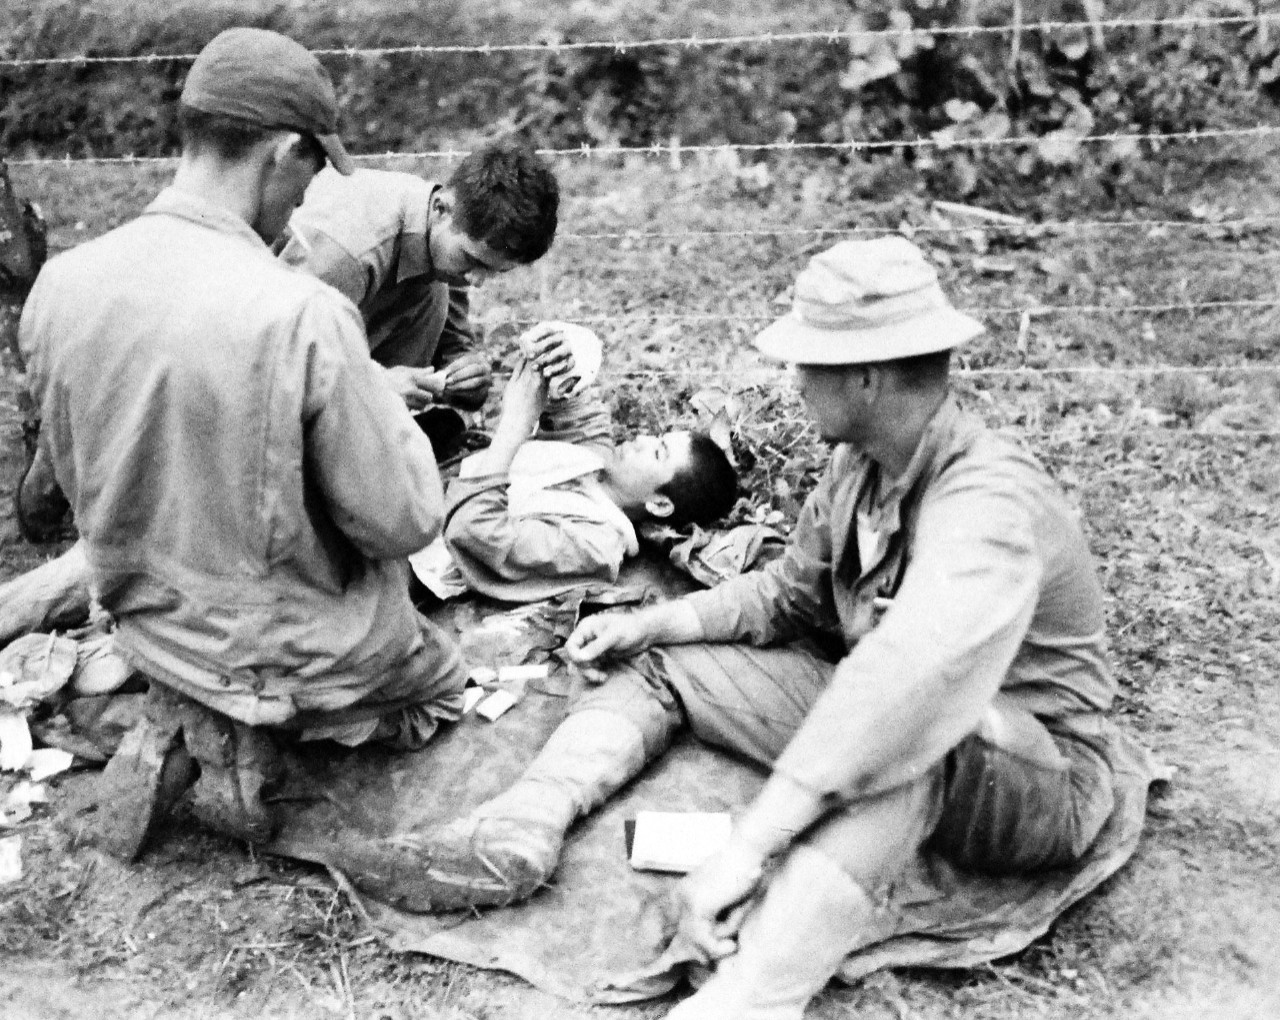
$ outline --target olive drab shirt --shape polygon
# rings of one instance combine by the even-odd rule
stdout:
[[[604,491],[598,479],[612,449],[612,418],[594,386],[577,396],[551,403],[534,438],[520,447],[507,473],[485,473],[475,468],[476,456],[463,462],[459,475],[449,486],[444,541],[457,568],[470,588],[503,601],[526,602],[548,598],[584,585],[616,582],[624,559],[638,553],[638,540],[633,524]]]
[[[475,348],[475,339],[469,320],[468,288],[449,285],[435,278],[431,256],[428,214],[431,197],[441,186],[408,173],[362,169],[346,177],[327,167],[316,176],[290,222],[288,239],[280,253],[281,260],[324,280],[356,304],[365,322],[370,354],[380,366],[444,367]]]
[[[776,769],[819,795],[847,798],[867,795],[918,778],[978,725],[996,693],[1037,716],[1087,723],[1111,703],[1117,687],[1106,662],[1102,592],[1075,512],[1033,456],[993,433],[948,398],[933,418],[910,464],[899,479],[883,479],[875,462],[847,446],[840,446],[804,508],[784,555],[763,569],[689,596],[709,640],[783,641],[815,630],[839,637],[846,651],[830,683],[776,763]]]
[[[21,336],[58,480],[72,501],[97,595],[118,622],[118,642],[146,673],[250,724],[281,724],[299,711],[344,708],[409,668],[420,676],[457,668],[453,643],[421,622],[409,599],[404,557],[432,540],[442,523],[443,492],[430,445],[370,360],[356,307],[317,279],[285,267],[241,218],[171,187],[137,219],[53,259],[41,273],[23,313]]]

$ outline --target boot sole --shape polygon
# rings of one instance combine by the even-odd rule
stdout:
[[[529,898],[549,881],[550,872],[525,859],[512,856],[500,865],[488,856],[478,851],[459,853],[431,849],[414,840],[384,840],[373,846],[339,852],[340,864],[356,888],[376,899],[412,913],[429,913],[511,905]]]

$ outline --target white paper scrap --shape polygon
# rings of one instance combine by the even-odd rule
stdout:
[[[16,783],[6,799],[5,807],[11,807],[18,804],[48,803],[48,794],[45,786],[37,782],[23,780]]]
[[[430,591],[438,597],[445,600],[462,594],[469,590],[467,585],[454,563],[442,538],[437,538],[433,543],[408,557],[408,561],[415,576]]]
[[[25,767],[29,772],[33,781],[37,782],[65,772],[71,768],[74,755],[70,752],[57,748],[41,748],[30,753],[26,762]]]
[[[470,670],[468,678],[472,683],[482,686],[496,682],[498,679],[498,671],[490,667],[484,666],[476,666]]]
[[[731,815],[726,812],[673,812],[639,811],[636,818],[630,863],[633,869],[680,873],[691,871],[724,846],[730,837],[732,826]]]
[[[507,690],[498,690],[489,695],[476,708],[476,713],[492,722],[496,720],[517,703],[517,698]]]
[[[21,855],[22,839],[20,834],[0,839],[0,885],[8,884],[20,880],[23,875]]]
[[[547,663],[539,663],[537,664],[505,665],[498,668],[497,674],[498,683],[522,682],[547,678],[549,674],[549,667]]]
[[[0,712],[0,770],[15,771],[22,769],[32,753],[33,746],[31,736],[25,716],[12,712]]]
[[[12,826],[24,821],[31,816],[33,803],[47,803],[47,794],[44,787],[24,780],[16,784],[5,799],[0,809],[0,827]]]
[[[470,712],[486,697],[488,693],[483,687],[466,687],[463,692],[462,713],[466,714]]]

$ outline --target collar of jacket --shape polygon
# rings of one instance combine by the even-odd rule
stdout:
[[[223,207],[210,202],[192,193],[170,186],[163,190],[144,211],[142,215],[168,215],[178,217],[219,232],[240,237],[270,256],[270,249],[266,244],[243,219]]]
[[[434,280],[434,267],[430,252],[430,237],[429,214],[431,202],[442,187],[437,184],[432,184],[427,202],[421,208],[415,203],[404,219],[399,239],[395,279],[397,284],[418,277],[425,277],[429,280]]]

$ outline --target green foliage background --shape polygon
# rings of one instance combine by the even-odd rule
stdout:
[[[355,152],[409,151],[470,143],[482,135],[518,131],[547,146],[801,142],[936,136],[956,139],[1051,135],[1036,151],[999,148],[977,160],[963,149],[900,156],[929,184],[963,197],[1052,174],[1084,172],[1122,188],[1145,154],[1132,146],[1080,147],[1071,140],[1085,133],[1180,131],[1255,123],[1272,117],[1280,69],[1280,24],[1220,28],[1026,31],[965,37],[942,35],[761,45],[430,55],[339,55],[324,58],[338,83],[350,142]],[[634,6],[600,0],[535,9],[502,0],[482,6],[451,0],[425,5],[380,0],[259,3],[33,0],[0,10],[0,58],[190,53],[230,24],[250,24],[284,31],[313,48],[381,47],[729,34],[796,29],[950,28],[1106,17],[1247,16],[1274,10],[1259,0],[1194,0],[1177,5],[1151,0],[829,0],[781,16],[772,3],[746,2],[723,14],[659,2]],[[0,149],[11,156],[159,155],[176,151],[172,109],[188,65],[183,61],[0,68]]]

